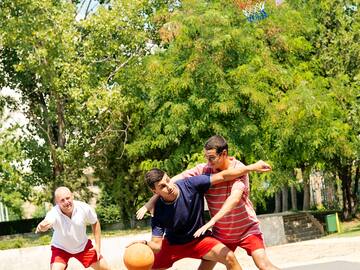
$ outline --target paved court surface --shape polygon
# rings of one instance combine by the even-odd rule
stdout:
[[[306,265],[287,268],[284,268],[280,267],[281,270],[360,270],[360,263],[351,262],[343,261],[334,261],[325,263],[310,264]],[[187,265],[188,269],[197,269],[195,268],[190,268],[191,264],[192,263],[187,264],[184,260],[183,265],[171,268],[173,269],[171,270],[185,270]],[[254,269],[258,269],[253,267],[249,268],[242,265],[243,270]],[[215,269],[227,269],[218,264]]]
[[[288,268],[284,268],[284,270],[359,270],[360,268],[360,263],[355,263],[343,261],[333,261],[335,262],[322,263],[318,264],[314,264],[303,266],[294,267]]]
[[[360,270],[360,237],[343,237],[341,238],[325,238],[269,247],[267,249],[267,253],[271,261],[282,270]],[[235,253],[240,264],[244,270],[258,270],[250,257],[241,249],[237,249]],[[179,270],[186,270],[197,269],[198,261],[190,259],[185,259],[175,263],[173,269]],[[220,264],[216,264],[215,270],[227,270],[224,266]]]
[[[360,270],[360,237],[344,237],[342,238],[325,238],[269,247],[267,249],[267,253],[271,261],[282,270]],[[0,251],[0,270],[49,270],[50,246],[35,247]],[[146,239],[150,239],[150,233],[145,234],[129,235],[121,237],[102,238],[102,253],[104,257],[109,263],[113,270],[125,270],[122,257],[125,247],[131,242],[135,240]],[[240,264],[244,270],[258,270],[250,257],[241,249],[237,249],[235,253]],[[175,263],[171,270],[196,270],[200,262],[199,260],[189,259],[184,259]],[[84,269],[76,260],[70,260],[68,270],[73,270]],[[226,270],[225,266],[218,263],[213,270]]]

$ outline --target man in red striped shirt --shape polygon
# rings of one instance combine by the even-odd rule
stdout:
[[[205,194],[206,199],[212,219],[193,235],[197,237],[201,235],[208,229],[212,227],[213,235],[227,246],[234,251],[237,246],[245,249],[248,255],[252,257],[257,267],[262,270],[278,270],[278,268],[272,264],[266,254],[264,242],[254,208],[249,198],[250,192],[248,174],[235,180],[219,184],[210,188]],[[214,135],[205,143],[204,152],[208,163],[201,164],[174,177],[173,181],[203,174],[211,174],[231,168],[237,168],[245,165],[233,157],[228,156],[228,146],[226,141],[222,136]],[[215,266],[214,262],[203,260],[198,269],[211,269]],[[145,206],[138,211],[138,219],[143,216],[145,209],[152,209],[153,205],[153,198]]]

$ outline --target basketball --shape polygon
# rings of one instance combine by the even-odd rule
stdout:
[[[132,245],[125,249],[124,258],[124,263],[128,270],[150,270],[154,262],[154,254],[150,247],[144,244],[140,243],[136,243]]]

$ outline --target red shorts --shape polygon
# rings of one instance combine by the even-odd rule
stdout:
[[[166,239],[163,239],[161,249],[155,256],[155,260],[152,269],[164,268],[168,268],[172,266],[174,262],[184,258],[190,258],[201,259],[205,255],[215,246],[222,243],[216,239],[212,237],[203,237],[205,238],[196,239],[190,242],[185,244],[171,245],[169,243]]]
[[[91,240],[88,240],[88,241],[85,247],[84,251],[74,254],[69,253],[61,249],[51,246],[52,255],[51,258],[51,265],[55,262],[62,263],[66,265],[67,265],[70,258],[75,258],[82,263],[85,268],[87,268],[92,264],[97,262],[97,254],[95,249],[91,250],[93,247]],[[102,256],[100,256],[101,260]]]
[[[235,251],[236,247],[238,247],[238,246],[246,250],[247,254],[250,256],[251,256],[252,252],[258,249],[264,249],[265,247],[264,241],[262,236],[261,234],[258,234],[254,235],[250,235],[238,242],[234,243],[224,243],[227,247],[233,251]]]

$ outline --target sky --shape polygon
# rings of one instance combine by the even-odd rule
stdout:
[[[22,126],[28,123],[28,119],[25,116],[21,111],[12,111],[7,107],[5,107],[4,114],[0,119],[0,124],[1,122],[0,128],[0,132],[9,128],[17,124],[21,126]],[[21,97],[20,94],[13,90],[7,87],[0,89],[0,95],[6,97],[11,97],[18,101]]]
[[[100,3],[96,0],[82,0],[78,6],[78,10],[77,13],[76,20],[79,20],[84,19],[86,10],[90,11],[90,13],[94,12],[99,4]]]

